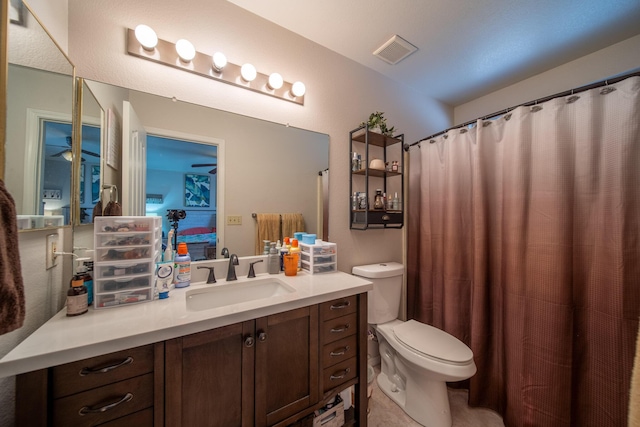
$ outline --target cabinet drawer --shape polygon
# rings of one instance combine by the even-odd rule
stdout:
[[[357,333],[357,313],[353,313],[348,315],[340,317],[323,322],[322,327],[322,341],[324,345]]]
[[[53,406],[53,414],[54,426],[69,426],[80,427],[96,425],[122,417],[153,406],[153,374],[146,374],[137,377],[55,400]]]
[[[355,357],[357,353],[357,335],[353,335],[323,346],[322,365],[325,368],[334,365],[352,357]]]
[[[323,392],[326,392],[356,377],[357,371],[357,358],[353,357],[333,366],[323,369]]]
[[[154,350],[152,345],[148,345],[95,357],[54,367],[52,371],[53,394],[54,398],[58,398],[126,379],[153,371]]]
[[[153,408],[147,408],[147,409],[140,411],[134,413],[114,420],[100,425],[100,427],[129,427],[133,426],[138,427],[154,427],[153,416]]]
[[[346,315],[346,314],[355,313],[357,310],[357,295],[352,296],[338,299],[324,303],[320,304],[321,319],[327,320]]]

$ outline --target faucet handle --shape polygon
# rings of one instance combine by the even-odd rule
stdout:
[[[261,259],[260,260],[253,262],[248,265],[250,265],[249,272],[247,277],[250,278],[255,278],[254,264],[259,263],[265,261]]]
[[[207,280],[206,284],[211,284],[216,283],[216,280],[213,266],[209,267],[210,266],[198,266],[197,269],[208,269],[209,271],[208,277]]]

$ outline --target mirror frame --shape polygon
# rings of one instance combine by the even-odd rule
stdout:
[[[3,138],[0,142],[0,178],[4,184],[5,166],[5,146],[6,132],[7,110],[7,87],[8,65],[8,19],[4,19],[0,26],[0,112],[0,138]],[[1,6],[0,16],[4,17],[8,17],[8,8],[9,0],[2,0]]]

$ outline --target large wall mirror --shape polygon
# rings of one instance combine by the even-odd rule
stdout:
[[[47,227],[56,227],[71,224],[71,208],[74,192],[71,185],[72,160],[71,162],[74,67],[25,4],[20,3],[20,19],[11,22],[8,29],[7,125],[5,139],[5,185],[15,200],[18,217],[18,227],[22,230]]]
[[[102,146],[98,148],[83,135],[83,152],[100,153],[99,173],[85,171],[84,179],[85,203],[90,197],[94,202],[97,193],[90,187],[99,179],[104,204],[110,196],[109,186],[116,185],[124,214],[163,216],[163,232],[165,238],[171,225],[167,217],[167,210],[184,210],[187,217],[178,222],[178,233],[188,243],[193,260],[205,259],[205,247],[215,245],[218,258],[223,246],[240,256],[255,255],[256,222],[253,213],[301,213],[308,232],[321,232],[323,215],[321,172],[328,168],[329,154],[329,135],[295,128],[93,81],[84,80],[83,104],[88,102],[94,112],[89,114],[84,106],[82,116],[94,120],[102,115]],[[81,217],[88,221],[91,206],[81,203]],[[138,179],[125,176],[136,172],[140,165],[146,165]],[[89,225],[82,240],[89,239],[90,229]],[[126,163],[142,153],[132,166]],[[92,162],[91,155],[87,155],[87,166]],[[234,217],[234,224],[228,224],[229,217]],[[135,144],[145,146],[136,150]],[[76,229],[77,235],[84,226]]]

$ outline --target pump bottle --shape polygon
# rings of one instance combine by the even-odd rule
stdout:
[[[268,274],[279,274],[280,270],[279,253],[277,250],[275,241],[271,243],[267,260]]]

